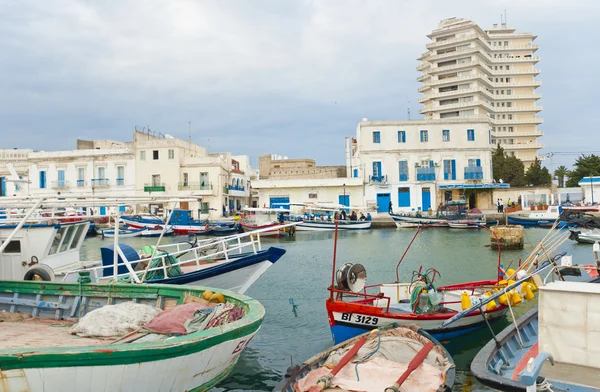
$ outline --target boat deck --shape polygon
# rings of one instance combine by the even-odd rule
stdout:
[[[564,383],[578,385],[584,385],[597,388],[600,388],[600,370],[594,368],[557,362],[556,361],[553,367],[547,360],[542,369],[541,375],[550,380],[559,380]]]
[[[74,323],[73,321],[36,318],[26,318],[21,320],[11,321],[4,321],[0,322],[0,350],[24,348],[78,346],[91,346],[108,344],[117,338],[85,338],[70,334],[70,328]]]

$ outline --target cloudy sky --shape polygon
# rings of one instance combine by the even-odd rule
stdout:
[[[310,0],[105,0],[101,1],[43,0],[0,0],[0,87],[0,148],[73,149],[76,139],[109,138],[128,141],[136,125],[187,139],[190,121],[193,140],[211,150],[250,155],[254,164],[261,153],[314,158],[322,165],[344,164],[344,137],[354,135],[359,119],[406,119],[409,106],[412,119],[419,118],[417,57],[425,51],[426,35],[445,17],[466,17],[486,28],[499,21],[506,8],[509,26],[538,35],[542,88],[542,105],[544,153],[600,150],[600,115],[597,106],[598,20],[599,4],[592,1],[540,0],[498,1]],[[576,156],[558,154],[545,161],[553,170],[559,163],[569,165]]]

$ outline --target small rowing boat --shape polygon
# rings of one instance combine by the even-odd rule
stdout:
[[[413,392],[430,391],[450,391],[453,385],[455,376],[455,367],[452,358],[442,345],[423,330],[413,325],[400,327],[391,326],[360,335],[352,339],[332,347],[314,356],[303,363],[289,369],[284,379],[273,391],[278,392],[293,392],[322,391],[320,390],[347,392],[353,391],[368,392],[393,391],[404,390]]]
[[[133,237],[142,236],[142,232],[147,229],[119,229],[118,234],[119,238],[128,238]],[[115,236],[115,231],[114,229],[108,230],[102,229],[100,232],[103,238],[111,238]]]
[[[246,346],[258,331],[264,317],[264,309],[258,301],[246,296],[226,291],[219,293],[208,293],[208,289],[199,287],[164,285],[134,285],[130,284],[98,285],[85,283],[82,275],[79,283],[19,281],[0,281],[0,313],[3,337],[0,341],[0,389],[4,392],[121,391],[207,391],[229,375]],[[210,296],[220,303],[215,305],[201,303],[201,298]]]

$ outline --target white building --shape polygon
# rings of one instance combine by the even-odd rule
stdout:
[[[249,183],[251,170],[247,156],[237,156],[235,160],[230,153],[207,153],[205,148],[194,143],[168,136],[157,136],[142,132],[134,132],[134,142],[136,165],[136,180],[137,188],[152,194],[160,192],[171,195],[202,197],[202,202],[181,202],[181,208],[192,210],[195,216],[217,218],[223,215],[223,206],[229,212],[240,209],[247,204],[250,197]]]
[[[6,191],[3,196],[17,195],[22,196],[42,196],[71,195],[96,196],[109,195],[113,197],[124,196],[135,196],[136,192],[135,181],[135,160],[131,149],[128,145],[121,148],[103,149],[82,149],[67,151],[37,152],[31,150],[7,150],[3,151],[5,171],[9,171],[8,166],[12,166],[21,181],[15,182],[10,173],[3,177]],[[98,206],[98,213],[103,214],[107,212],[104,206]],[[12,155],[6,152],[12,151]]]
[[[533,66],[540,60],[535,54],[539,46],[533,43],[536,37],[531,33],[519,33],[503,24],[484,30],[470,20],[459,18],[450,18],[440,22],[438,28],[427,36],[432,40],[426,46],[428,50],[419,57],[421,64],[416,68],[423,73],[417,80],[424,84],[418,90],[425,95],[419,100],[424,106],[420,112],[429,120],[465,117],[472,119],[482,117],[491,120],[492,142],[501,144],[508,154],[519,158],[527,165],[532,163],[543,146],[537,139],[544,134],[536,128],[543,121],[536,114],[543,109],[535,103],[542,96],[535,90],[542,84],[534,78],[541,72]]]
[[[494,207],[491,188],[508,187],[508,184],[493,184],[492,179],[492,152],[493,148],[490,122],[482,119],[456,119],[401,121],[370,121],[364,119],[358,124],[355,138],[346,138],[347,173],[349,177],[361,179],[364,184],[364,203],[369,206],[377,206],[378,212],[387,212],[391,201],[394,212],[405,212],[421,210],[437,209],[438,205],[448,200],[455,200],[464,197],[472,208],[488,209]]]
[[[363,201],[363,182],[361,178],[318,178],[314,179],[300,178],[280,178],[276,179],[260,179],[252,182],[253,188],[259,189],[258,196],[258,207],[287,208],[287,203],[307,203],[311,204],[322,203],[332,203],[360,207],[364,206]]]
[[[580,185],[584,192],[584,199],[585,203],[590,204],[600,204],[600,176],[595,176],[593,177],[585,177],[579,181],[578,185]]]
[[[172,137],[135,131],[133,142],[122,142],[105,140],[89,141],[78,140],[77,150],[65,151],[37,152],[30,150],[0,150],[0,196],[21,195],[60,195],[119,196],[139,196],[151,194],[200,198],[201,202],[181,202],[179,208],[193,210],[193,216],[217,218],[223,215],[223,205],[229,211],[239,210],[250,202],[250,175],[252,170],[247,156],[232,156],[230,152],[209,154],[203,146]],[[104,214],[108,212],[103,206],[98,206],[96,213]],[[15,182],[15,175],[24,182]]]

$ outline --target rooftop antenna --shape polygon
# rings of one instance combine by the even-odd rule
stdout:
[[[188,126],[189,141],[191,144],[191,122],[188,122],[189,128]]]
[[[507,22],[507,17],[506,8],[504,11],[504,23],[506,26]]]
[[[407,103],[407,116],[408,120],[411,120],[410,109],[410,100],[408,100]]]

